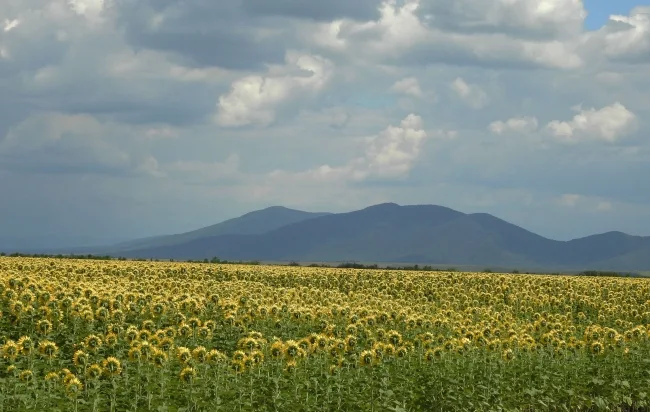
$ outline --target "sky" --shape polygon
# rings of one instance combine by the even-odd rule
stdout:
[[[0,245],[50,245],[91,244],[191,230],[276,204],[308,211],[346,212],[385,202],[443,205],[467,213],[486,212],[550,238],[563,240],[615,230],[635,235],[650,235],[650,24],[650,5],[631,1],[561,0],[335,0],[324,2],[297,0],[3,0],[0,4]]]

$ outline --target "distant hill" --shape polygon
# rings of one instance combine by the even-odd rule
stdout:
[[[466,214],[445,207],[432,205],[401,206],[393,203],[386,203],[347,213],[313,215],[282,208],[276,209],[280,215],[289,211],[295,220],[282,225],[265,222],[269,215],[258,211],[233,220],[243,219],[248,232],[241,230],[224,233],[226,222],[215,226],[186,234],[155,238],[147,243],[132,243],[120,255],[128,257],[175,259],[200,259],[216,257],[229,260],[289,261],[350,261],[435,264],[440,265],[472,265],[519,268],[596,269],[629,271],[650,269],[650,237],[631,236],[618,232],[611,232],[568,241],[551,240],[485,213]]]
[[[239,217],[230,219],[223,222],[185,233],[161,236],[145,238],[119,243],[107,248],[103,248],[103,252],[116,253],[123,251],[146,249],[183,244],[194,240],[224,235],[251,235],[262,234],[287,225],[313,218],[329,215],[331,213],[315,213],[296,210],[280,206],[273,206],[261,210],[250,212]]]

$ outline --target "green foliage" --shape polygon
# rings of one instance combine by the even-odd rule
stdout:
[[[0,411],[528,411],[648,411],[648,389],[650,385],[650,286],[645,279],[516,275],[334,268],[136,262],[16,258],[1,258],[0,267]]]

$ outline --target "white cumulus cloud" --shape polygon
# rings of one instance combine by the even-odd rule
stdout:
[[[242,78],[234,82],[229,93],[220,97],[218,104],[217,123],[222,126],[231,127],[250,125],[267,126],[275,121],[276,108],[283,103],[297,96],[320,91],[329,80],[333,70],[333,64],[328,60],[320,56],[288,51],[286,57],[286,64],[282,66],[270,66],[266,76],[253,75]]]
[[[431,25],[467,32],[499,32],[523,35],[540,38],[553,38],[570,36],[580,32],[587,14],[582,0],[494,0],[490,1],[478,0],[423,0],[422,11]]]
[[[569,143],[575,143],[581,141],[603,141],[612,143],[630,134],[636,130],[637,126],[637,120],[636,115],[619,102],[615,102],[614,104],[598,109],[593,108],[589,109],[575,108],[579,112],[569,121],[563,121],[555,120],[548,123],[547,128],[555,138],[562,142]]]
[[[418,79],[414,77],[407,77],[396,82],[392,85],[391,90],[396,93],[414,97],[422,97],[423,95]]]
[[[610,16],[608,25],[603,28],[600,33],[596,33],[595,36],[602,35],[602,40],[604,44],[604,53],[611,58],[632,59],[641,59],[645,61],[650,61],[650,6],[634,8],[629,16],[617,15]]]
[[[361,181],[372,178],[383,179],[397,179],[407,177],[421,153],[423,143],[427,138],[427,134],[423,128],[422,118],[414,114],[409,114],[396,126],[391,125],[376,135],[366,138],[363,154],[351,160],[343,166],[331,166],[327,164],[310,170],[293,174],[279,170],[270,173],[270,178],[326,181]]]
[[[15,28],[19,26],[20,22],[18,19],[14,19],[10,20],[9,19],[5,19],[4,23],[4,27],[3,31],[6,32],[8,32]]]
[[[525,116],[523,117],[517,117],[511,118],[505,121],[496,121],[491,123],[488,127],[489,131],[494,134],[500,135],[511,132],[516,133],[529,133],[537,130],[538,125],[538,121],[535,117]]]
[[[479,85],[472,84],[468,84],[465,80],[458,76],[451,84],[450,86],[452,90],[460,100],[462,100],[465,104],[474,109],[479,109],[485,107],[489,102],[489,98]]]
[[[406,177],[420,154],[422,145],[428,135],[423,129],[422,117],[410,114],[402,120],[399,126],[390,126],[376,136],[372,138],[364,156],[355,160],[353,164],[355,178],[364,178],[370,176],[382,178]]]
[[[614,206],[611,201],[599,198],[572,193],[564,194],[554,199],[555,204],[563,207],[572,208],[578,208],[589,211],[596,212],[609,212],[613,210]]]

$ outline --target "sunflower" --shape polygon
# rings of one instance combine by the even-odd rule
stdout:
[[[243,360],[246,356],[245,352],[241,351],[242,350],[238,350],[234,352],[233,351],[232,359],[239,361],[243,361]]]
[[[157,367],[159,368],[163,367],[166,363],[168,358],[166,353],[161,350],[156,348],[153,352],[151,358],[152,363]]]
[[[2,354],[4,358],[11,360],[15,360],[19,353],[19,346],[12,340],[8,340],[2,347]]]
[[[84,341],[85,345],[89,350],[94,352],[100,349],[102,345],[102,341],[100,337],[96,335],[92,334],[88,336],[87,336],[85,340]]]
[[[42,319],[37,323],[36,328],[39,333],[43,335],[46,335],[51,332],[52,328],[52,323],[48,320],[46,319]]]
[[[603,344],[597,341],[595,342],[593,342],[590,346],[590,352],[595,355],[598,355],[603,353],[604,349]]]
[[[388,332],[388,341],[392,344],[396,346],[399,346],[402,342],[402,337],[400,333],[394,330],[392,330]]]
[[[236,373],[243,373],[245,370],[245,365],[242,358],[242,360],[232,360],[230,364],[231,369]]]
[[[284,371],[287,373],[291,373],[295,372],[296,368],[297,368],[297,364],[295,360],[290,360],[285,364]]]
[[[279,358],[284,352],[284,345],[282,341],[277,341],[272,344],[270,349],[270,353],[273,358]]]
[[[203,363],[207,361],[207,355],[208,353],[205,347],[201,346],[199,346],[194,349],[193,348],[192,355],[193,359],[200,363]]]
[[[145,359],[149,359],[151,355],[154,348],[155,347],[151,345],[151,343],[145,340],[145,341],[140,342],[137,347],[140,351]]]
[[[251,352],[250,357],[253,361],[255,364],[259,364],[263,362],[264,358],[264,354],[260,351],[256,350],[256,351]]]
[[[101,376],[102,372],[102,367],[98,364],[93,364],[87,368],[86,371],[86,377],[91,380],[93,380],[97,379]]]
[[[129,327],[126,332],[126,337],[127,341],[132,342],[138,339],[138,330],[132,327]]]
[[[138,346],[134,346],[129,349],[128,354],[128,359],[132,362],[136,363],[141,361],[143,357],[143,355]]]
[[[209,339],[212,333],[211,329],[206,326],[202,326],[198,328],[197,335],[199,337],[202,339]]]
[[[79,394],[83,389],[83,385],[79,379],[73,376],[66,382],[65,386],[66,394],[69,396],[73,397],[77,397]]]
[[[112,357],[108,357],[102,361],[102,365],[109,375],[115,376],[120,374],[122,370],[121,363],[118,358]]]
[[[181,364],[185,364],[189,362],[192,358],[192,354],[190,350],[186,347],[177,347],[176,352],[176,356],[177,358]]]
[[[107,347],[112,348],[116,346],[118,342],[118,337],[115,333],[111,332],[110,332],[105,335],[104,340],[105,343]]]
[[[21,371],[18,376],[19,380],[24,383],[29,383],[33,382],[34,378],[34,374],[33,374],[32,370],[28,369]]]
[[[360,355],[359,360],[360,364],[364,366],[368,366],[373,365],[376,361],[375,352],[371,350],[364,350]]]
[[[166,352],[170,350],[173,346],[173,339],[165,337],[166,338],[161,339],[158,345],[158,347],[162,350]]]
[[[63,380],[63,383],[66,384],[73,378],[76,376],[69,370],[70,369],[64,368],[60,370],[60,375]]]
[[[207,358],[208,362],[215,364],[215,363],[219,363],[225,360],[227,358],[226,357],[223,353],[216,349],[213,349],[208,352]]]
[[[188,324],[184,323],[178,326],[178,335],[183,338],[187,338],[191,336],[192,334],[192,329]]]
[[[430,349],[425,352],[424,357],[427,361],[431,362],[436,360],[441,356],[441,352],[442,352],[439,348],[434,349]]]
[[[34,348],[34,344],[31,338],[27,336],[22,336],[17,342],[18,349],[25,355],[29,355],[33,350]]]
[[[57,345],[53,342],[46,340],[40,342],[38,349],[40,354],[47,359],[53,359],[56,355],[58,351],[58,349]]]
[[[148,341],[150,338],[152,334],[152,332],[147,329],[143,329],[138,331],[138,335],[137,339],[138,339],[141,341]]]
[[[89,355],[85,352],[81,350],[78,350],[74,353],[73,358],[73,364],[78,367],[81,367],[87,365],[90,359]]]
[[[320,336],[317,339],[316,344],[319,349],[324,349],[326,348],[328,344],[328,338],[322,335],[318,335]]]
[[[298,344],[298,343],[293,340],[290,340],[285,343],[284,352],[284,354],[287,358],[292,359],[298,356],[299,354],[300,348]]]
[[[153,332],[155,328],[155,324],[152,320],[148,319],[148,320],[143,321],[141,327],[142,329],[147,331],[151,333],[152,332]]]
[[[46,374],[44,378],[45,382],[46,382],[52,385],[59,383],[60,379],[61,379],[58,373],[54,372],[50,372]]]

